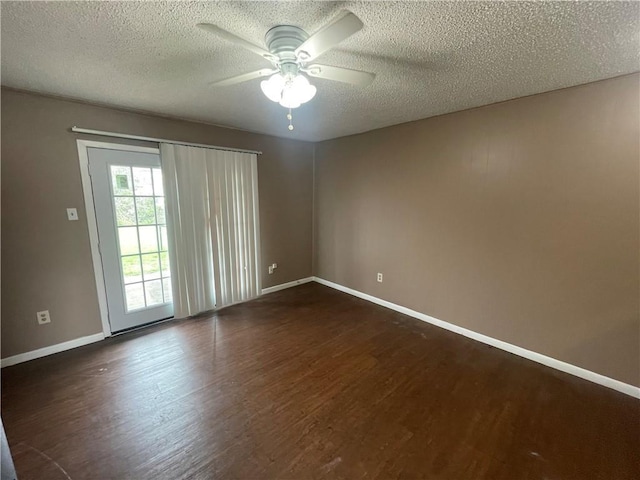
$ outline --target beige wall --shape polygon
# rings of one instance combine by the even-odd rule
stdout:
[[[2,358],[101,331],[75,140],[83,137],[68,132],[72,125],[264,151],[259,161],[262,264],[279,263],[275,275],[262,274],[265,287],[309,276],[313,270],[318,276],[470,329],[629,383],[640,386],[640,190],[640,75],[632,75],[320,143],[315,146],[315,187],[313,183],[313,145],[218,127],[126,112],[2,89]],[[53,323],[38,327],[34,312],[49,308]],[[67,222],[65,208],[78,207],[80,222]],[[312,213],[315,218],[314,255],[311,248]],[[375,282],[376,272],[384,272],[384,283]]]
[[[430,315],[440,319],[582,367],[633,385],[640,385],[639,240],[640,78],[637,74],[319,143],[315,152],[315,224],[314,273],[320,277]],[[384,273],[384,283],[376,283],[376,272]]]
[[[132,113],[2,89],[2,229],[2,358],[100,332],[101,328],[80,175],[76,139],[82,138],[112,141],[118,140],[76,135],[68,131],[74,126],[264,151],[258,160],[259,180],[263,288],[311,275],[313,144],[282,139],[213,126]],[[41,326],[37,324],[35,312],[44,309],[50,310],[52,324]],[[78,207],[80,222],[69,222],[66,218],[66,207]],[[278,262],[278,268],[272,276],[267,274],[266,265]]]

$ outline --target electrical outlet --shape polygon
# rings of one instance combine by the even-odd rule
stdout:
[[[383,281],[383,274],[381,273],[377,273],[377,282],[382,283]]]
[[[48,310],[44,310],[46,311],[41,311],[37,312],[37,318],[38,322],[40,325],[47,324],[51,322],[50,315]]]
[[[273,263],[272,266],[273,269],[277,269],[278,266],[277,263]]]
[[[274,270],[272,265],[271,264],[268,268],[268,272],[269,274],[273,274],[273,272]]]

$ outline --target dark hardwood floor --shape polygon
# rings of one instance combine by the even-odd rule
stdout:
[[[607,480],[640,479],[640,402],[630,397],[531,362],[317,284],[307,284],[223,310],[213,317],[177,321],[2,370],[2,416],[20,479],[270,479],[392,479],[601,479]]]

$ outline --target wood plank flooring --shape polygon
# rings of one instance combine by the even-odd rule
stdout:
[[[640,403],[633,398],[531,362],[317,284],[307,284],[226,309],[211,317],[177,321],[2,370],[2,416],[20,479],[136,479],[394,479],[598,479],[609,480],[640,479]]]

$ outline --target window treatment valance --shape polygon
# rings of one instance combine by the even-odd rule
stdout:
[[[250,299],[261,293],[259,266],[259,234],[257,156],[253,154],[193,147],[171,144],[161,144],[160,148],[166,198],[167,224],[175,317],[183,317]]]

